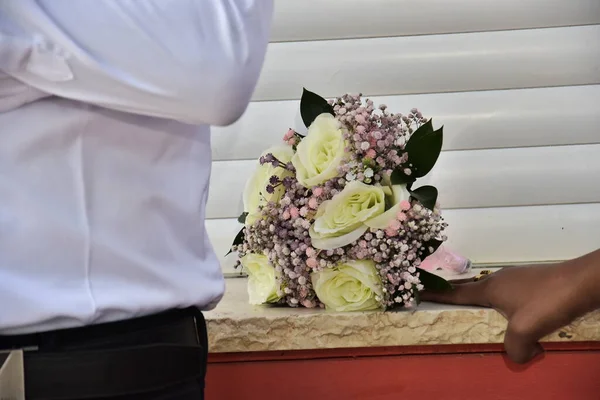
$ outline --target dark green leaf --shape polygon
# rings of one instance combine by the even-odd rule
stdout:
[[[438,192],[436,188],[432,186],[423,186],[418,188],[413,191],[410,191],[411,196],[417,200],[425,207],[431,210],[433,210],[435,206],[438,196]]]
[[[234,239],[232,246],[241,244],[244,241],[245,237],[244,228],[242,228],[238,233]],[[229,251],[225,256],[229,255],[232,251],[231,247]]]
[[[436,251],[443,242],[440,240],[436,239],[432,239],[427,242],[423,243],[424,250],[421,250],[419,255],[421,259],[422,260],[423,260]]]
[[[421,303],[421,299],[420,292],[416,290],[413,293],[416,304],[417,305],[419,305]]]
[[[452,289],[452,285],[447,281],[441,277],[420,268],[416,268],[419,273],[419,278],[422,284],[426,290],[433,291],[444,291]]]
[[[247,216],[248,216],[249,213],[248,212],[244,212],[237,218],[238,222],[244,224]]]
[[[302,119],[306,127],[309,127],[319,114],[328,113],[335,116],[333,108],[325,99],[318,95],[303,88],[303,92],[300,103],[300,111]]]
[[[404,173],[402,169],[398,169],[393,171],[390,178],[392,185],[407,184],[414,182],[415,180],[416,179],[411,176],[409,176]]]
[[[437,130],[433,130],[432,120],[430,119],[413,133],[406,145],[405,150],[408,154],[408,161],[412,166],[414,178],[423,177],[429,173],[437,161],[442,148],[443,140],[443,127]]]

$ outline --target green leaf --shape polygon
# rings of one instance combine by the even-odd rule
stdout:
[[[302,119],[306,127],[308,128],[316,118],[319,115],[323,113],[328,113],[335,116],[333,108],[325,99],[318,95],[303,88],[303,92],[300,103],[300,111]]]
[[[411,176],[409,176],[404,173],[402,169],[397,169],[392,172],[390,179],[392,185],[407,184],[414,182],[415,180],[416,179]]]
[[[443,242],[440,240],[436,239],[432,239],[427,242],[423,243],[424,250],[421,250],[419,254],[419,255],[422,261],[423,260],[436,251],[440,246]]]
[[[419,305],[421,303],[421,299],[420,292],[416,290],[413,293],[416,304],[417,305]]]
[[[433,210],[437,201],[438,193],[437,189],[435,187],[426,185],[428,186],[423,186],[418,188],[413,191],[410,191],[411,196],[417,200],[425,207],[431,210]]]
[[[408,154],[408,160],[412,167],[414,178],[422,177],[428,174],[436,163],[442,148],[443,140],[443,127],[437,130],[433,130],[432,120],[430,119],[413,133],[406,145],[405,150]]]
[[[247,212],[243,212],[237,219],[239,223],[244,224],[247,216],[248,216],[249,213]]]
[[[452,289],[452,285],[447,281],[441,277],[420,268],[416,268],[420,275],[419,278],[422,284],[426,290],[435,291],[444,291]]]
[[[243,242],[245,238],[244,228],[242,228],[238,233],[234,239],[233,243],[232,244],[232,248],[234,245],[238,245],[242,243],[244,243]],[[224,256],[226,256],[233,252],[231,248],[230,248],[229,252]]]

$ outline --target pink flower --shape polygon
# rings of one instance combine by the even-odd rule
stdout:
[[[360,242],[358,243],[361,248],[365,249],[367,246],[367,242],[364,240],[360,240],[362,241],[358,241]]]
[[[386,235],[390,237],[393,237],[398,235],[398,231],[390,228],[387,228],[385,231]]]
[[[364,126],[360,125],[356,127],[356,132],[360,134],[364,133],[366,130],[366,128]],[[358,140],[357,138],[356,140]]]
[[[291,138],[286,141],[287,143],[288,144],[292,146],[296,144],[296,139],[297,138],[293,137]]]
[[[388,227],[390,229],[396,230],[396,231],[400,229],[401,225],[399,221],[395,219],[391,221]]]
[[[282,217],[284,220],[288,220],[290,217],[290,212],[287,210],[283,212]]]
[[[299,214],[299,211],[297,207],[291,207],[290,210],[290,214],[293,219],[298,218]]]
[[[372,159],[374,159],[376,157],[376,153],[374,149],[369,149],[366,153],[366,157]]]
[[[294,138],[294,134],[295,134],[294,130],[290,129],[289,129],[285,135],[284,134],[283,140],[289,143],[289,140],[293,138]]]
[[[307,259],[306,263],[308,267],[313,268],[317,267],[318,263],[316,258],[312,257],[311,257]]]
[[[359,114],[360,115],[356,115],[355,120],[361,125],[365,123],[366,122],[364,116]]]
[[[398,221],[399,221],[403,222],[407,220],[407,216],[404,212],[400,211],[399,210],[396,216]]]
[[[310,208],[315,209],[317,209],[318,205],[318,202],[316,198],[315,197],[311,197],[309,200],[308,204]]]
[[[313,194],[318,197],[319,195],[320,197],[323,193],[323,188],[321,187],[317,187],[313,190]]]
[[[400,203],[400,207],[402,211],[406,211],[410,209],[410,202],[406,200],[402,200]]]
[[[305,217],[308,213],[308,208],[304,206],[302,207],[301,208],[299,212],[302,217]]]
[[[314,257],[316,254],[316,252],[314,248],[310,247],[309,246],[306,250],[306,255],[309,257]]]
[[[310,300],[306,299],[302,301],[302,305],[307,308],[313,308],[317,305],[315,303]]]

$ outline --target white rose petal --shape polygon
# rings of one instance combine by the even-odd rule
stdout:
[[[365,184],[359,181],[352,181],[346,185],[342,191],[334,196],[331,200],[323,202],[318,208],[314,222],[309,231],[313,247],[320,249],[333,249],[347,245],[358,239],[367,229],[365,222],[383,213],[385,209],[385,194],[381,187]]]
[[[370,260],[356,260],[346,262],[335,267],[311,274],[311,279],[318,298],[329,310],[341,312],[348,311],[384,310],[381,301],[383,294],[382,283],[374,262]]]
[[[305,187],[313,187],[337,176],[339,166],[345,156],[345,144],[340,122],[333,116],[327,113],[323,113],[318,116],[309,127],[307,136],[303,139],[297,147],[296,153],[291,160],[296,170],[296,176],[299,183]]]
[[[328,237],[324,238],[317,235],[313,230],[313,226],[309,229],[309,233],[311,236],[311,240],[312,244],[316,249],[327,250],[331,250],[345,246],[357,240],[370,228],[366,225],[362,225],[357,228],[349,233],[341,236],[335,237]]]
[[[370,228],[379,229],[386,229],[389,225],[391,221],[395,219],[397,214],[400,209],[400,205],[396,204],[386,211],[378,216],[367,221],[365,221],[365,225]]]
[[[404,200],[409,201],[410,197],[410,193],[408,190],[406,185],[402,184],[403,185],[392,185],[390,189],[386,190],[385,192],[393,206],[380,215],[365,222],[365,223],[369,228],[380,229],[385,229],[389,226],[390,222],[397,218],[397,214],[400,209],[400,202]]]
[[[248,287],[249,303],[255,305],[277,302],[280,298],[280,288],[277,279],[278,274],[269,261],[267,256],[260,254],[248,254],[240,259],[242,266],[248,275]]]
[[[402,184],[398,185],[392,185],[391,188],[393,195],[393,201],[392,199],[393,204],[397,204],[404,200],[409,201],[410,197],[410,193],[407,188],[407,184]]]

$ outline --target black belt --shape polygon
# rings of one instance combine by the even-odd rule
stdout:
[[[191,308],[120,322],[27,335],[11,336],[0,336],[0,350],[24,348],[26,397],[36,399],[79,399],[125,395],[157,390],[188,381],[195,380],[203,382],[206,370],[207,346],[206,328],[204,319],[198,310]]]

